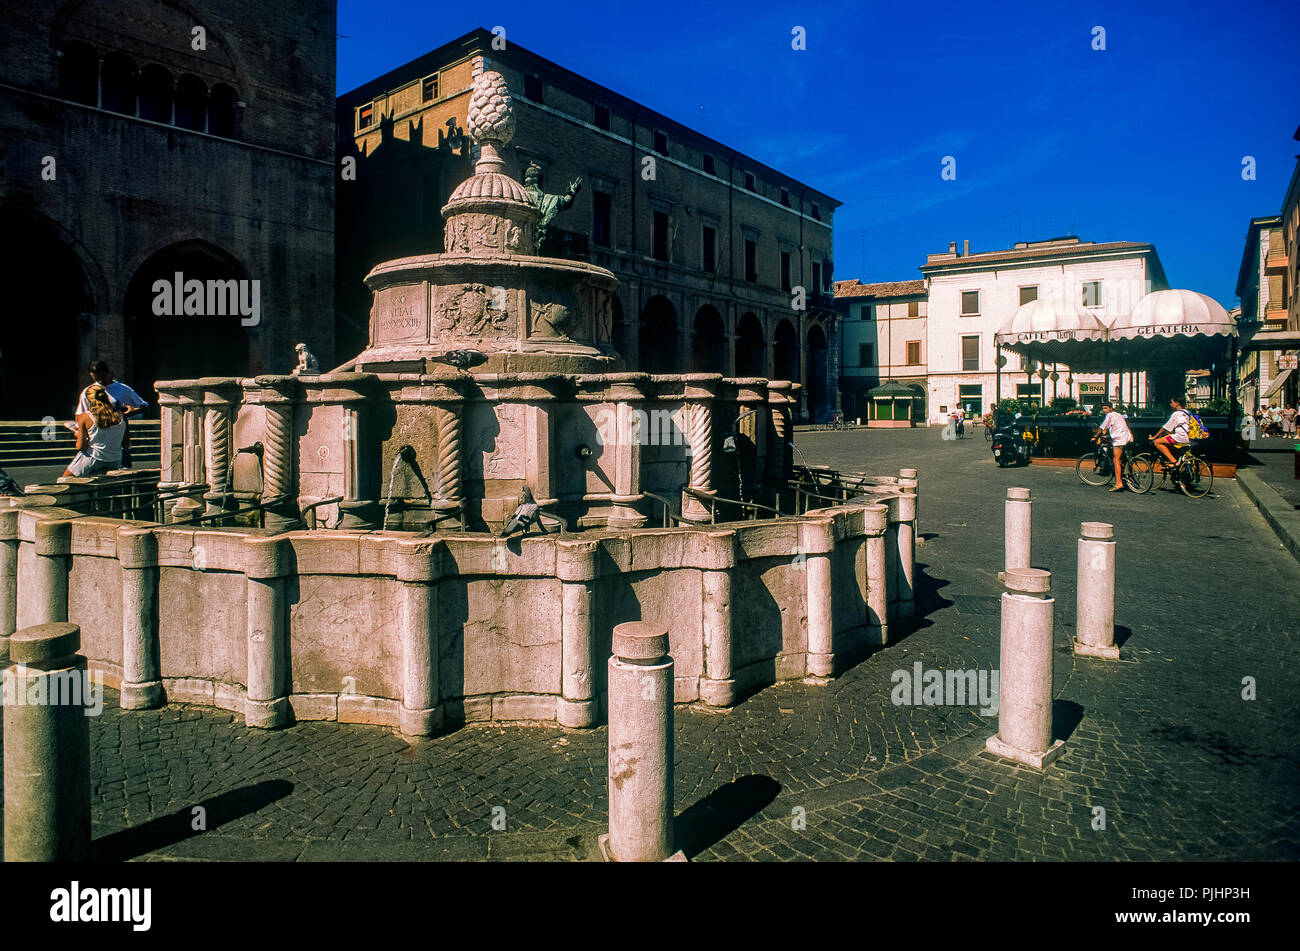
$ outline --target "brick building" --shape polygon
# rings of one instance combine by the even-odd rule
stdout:
[[[8,6],[0,28],[0,257],[5,294],[0,356],[0,410],[7,419],[69,416],[90,359],[103,358],[143,393],[155,379],[286,371],[294,365],[293,344],[303,339],[326,360],[333,359],[333,248],[335,7],[326,0],[285,0],[270,6],[250,0],[125,1],[118,3],[63,2]],[[185,281],[220,282],[217,299],[201,293],[186,316],[160,315],[155,281],[172,282],[179,272]],[[233,315],[232,286],[249,307]]]
[[[536,163],[546,192],[565,192],[573,179],[583,179],[574,203],[555,220],[557,231],[543,254],[583,258],[613,271],[620,280],[614,342],[630,369],[657,372],[696,371],[791,379],[805,384],[804,413],[825,420],[837,409],[838,329],[832,287],[832,222],[839,201],[513,43],[494,50],[492,33],[477,29],[338,98],[341,159],[355,159],[355,179],[345,172],[339,189],[337,279],[339,351],[358,352],[365,347],[370,299],[362,278],[377,262],[394,257],[443,250],[441,207],[471,169],[468,138],[463,132],[475,58],[505,75],[515,102],[516,130],[506,157],[516,163],[515,174]],[[805,291],[802,310],[794,302],[801,286]]]

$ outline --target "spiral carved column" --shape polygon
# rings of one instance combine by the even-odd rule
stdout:
[[[768,385],[769,428],[765,462],[765,480],[778,491],[788,482],[791,474],[790,458],[792,451],[789,444],[791,437],[790,419],[791,385],[788,381],[773,381]]]
[[[206,504],[205,513],[211,515],[223,512],[228,506],[231,488],[228,483],[230,471],[232,432],[230,413],[232,395],[220,389],[211,389],[204,393],[205,412],[203,420],[204,442],[204,465],[207,487],[204,498]]]
[[[695,492],[709,495],[713,495],[713,454],[714,426],[712,401],[716,395],[716,386],[722,377],[715,375],[692,375],[685,377],[685,395],[688,418],[688,434],[690,458],[689,488]],[[684,493],[682,499],[682,517],[688,521],[704,522],[709,520],[709,510],[705,501]]]
[[[438,427],[438,499],[448,507],[459,508],[463,500],[461,480],[462,476],[462,423],[458,406],[446,405],[439,408]]]
[[[286,530],[296,526],[300,520],[294,493],[293,448],[293,409],[292,394],[296,381],[293,377],[261,377],[256,381],[264,387],[259,400],[265,405],[265,436],[263,440],[263,489],[264,523],[267,528]]]

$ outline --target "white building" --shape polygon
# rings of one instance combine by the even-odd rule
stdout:
[[[912,417],[939,424],[956,405],[977,416],[999,398],[1015,397],[1047,404],[1055,397],[1071,397],[1084,403],[1097,401],[1105,392],[1102,374],[1072,374],[1065,366],[1038,368],[1032,375],[1020,357],[1009,352],[999,374],[995,336],[1020,305],[1039,298],[1078,302],[1108,325],[1149,292],[1169,287],[1153,244],[1131,242],[1091,243],[1072,236],[1043,241],[1018,243],[1013,249],[977,253],[950,244],[948,252],[927,255],[922,290],[915,294],[914,281],[870,286],[851,281],[837,283],[836,296],[847,298],[849,312],[842,325],[842,388],[848,417],[849,399],[869,380],[895,380],[925,388]],[[1124,403],[1146,401],[1143,373],[1111,374],[1112,395]],[[875,365],[862,364],[863,346],[872,342]]]

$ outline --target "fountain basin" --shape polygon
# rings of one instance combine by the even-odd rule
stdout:
[[[0,509],[0,542],[16,547],[17,575],[29,580],[13,593],[18,630],[62,614],[82,628],[82,653],[125,697],[150,694],[142,685],[159,685],[169,702],[200,703],[244,713],[253,726],[277,726],[309,718],[380,724],[424,735],[458,722],[528,720],[585,728],[603,720],[604,670],[614,624],[642,618],[667,625],[676,666],[675,701],[724,708],[755,687],[786,680],[828,676],[888,639],[892,586],[912,554],[886,544],[903,513],[881,486],[881,503],[833,507],[796,518],[665,529],[640,529],[501,539],[457,532],[420,539],[406,533],[302,532],[193,528],[83,516],[56,506]]]

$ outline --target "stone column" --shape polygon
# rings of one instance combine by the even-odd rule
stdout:
[[[1083,522],[1077,546],[1078,574],[1076,611],[1077,637],[1074,647],[1075,654],[1114,660],[1119,659],[1119,651],[1114,642],[1114,610],[1116,545],[1111,524],[1096,522]]]
[[[824,683],[834,674],[833,633],[834,629],[831,557],[835,542],[834,519],[827,518],[803,521],[800,525],[800,546],[805,560],[807,609],[807,674],[809,682]]]
[[[721,379],[718,375],[692,374],[684,378],[690,460],[689,486],[692,490],[709,495],[714,494],[712,479],[714,431],[713,406],[717,384]],[[684,519],[695,522],[709,522],[709,510],[702,501],[683,493],[680,510]]]
[[[594,584],[597,576],[596,559],[598,543],[593,541],[571,541],[566,539],[556,543],[556,572],[562,586],[561,659],[561,696],[557,703],[557,720],[563,727],[582,728],[595,726],[598,719],[598,705],[594,683],[594,618],[593,614]]]
[[[246,726],[262,728],[273,728],[285,725],[289,719],[288,695],[291,689],[288,661],[288,606],[286,589],[292,550],[287,541],[262,537],[249,537],[244,540],[247,587],[247,695],[245,705]]]
[[[66,622],[68,618],[68,578],[71,550],[71,522],[46,520],[36,517],[34,524],[34,569],[30,589],[25,580],[19,594],[29,607],[20,614],[32,624],[42,624],[52,622]]]
[[[919,477],[918,470],[911,468],[902,468],[899,473],[898,484],[902,493],[917,496],[913,521],[914,537],[919,539],[920,535],[919,522]]]
[[[554,506],[557,501],[553,476],[554,464],[552,448],[554,441],[554,423],[551,405],[555,399],[554,389],[561,378],[531,381],[517,391],[516,397],[522,401],[525,481],[532,489],[535,501],[544,507]]]
[[[667,628],[646,622],[626,622],[613,629],[613,653],[608,662],[609,732],[608,772],[609,782],[609,833],[600,841],[607,858],[614,861],[665,861],[673,854],[673,717],[674,664],[669,652]]]
[[[615,491],[610,497],[611,504],[610,525],[614,527],[635,527],[645,524],[646,518],[637,507],[645,499],[640,490],[640,452],[642,440],[647,436],[643,426],[645,395],[643,388],[649,384],[649,377],[641,374],[620,375],[611,382],[609,397],[615,404],[616,424],[614,453],[615,461],[614,479]]]
[[[789,444],[794,435],[791,424],[792,384],[788,381],[771,381],[768,385],[769,422],[767,435],[766,464],[765,480],[779,492],[792,475],[792,451]]]
[[[1029,568],[1031,564],[1031,508],[1030,489],[1021,487],[1009,487],[1007,491],[1005,506],[1004,525],[1004,570]]]
[[[294,452],[294,395],[298,379],[292,376],[258,376],[255,381],[259,389],[255,399],[264,405],[266,434],[263,443],[263,502],[265,527],[274,531],[286,531],[300,524],[296,494]]]
[[[737,451],[741,481],[738,492],[738,498],[752,502],[759,495],[765,471],[765,456],[767,421],[765,415],[767,401],[766,380],[759,378],[741,378],[730,382],[735,386],[736,416],[725,421],[724,433],[731,434],[733,425],[737,434]]]
[[[117,552],[122,576],[122,622],[123,642],[120,704],[123,709],[145,709],[161,706],[164,701],[161,678],[158,636],[158,544],[152,530],[121,526],[117,532]]]
[[[10,508],[8,503],[0,501],[0,666],[8,662],[8,638],[17,630],[18,568],[18,510],[16,506]]]
[[[79,656],[80,628],[68,623],[50,623],[23,629],[12,636],[10,646],[12,664],[4,670],[4,692],[7,697],[23,697],[26,703],[5,702],[3,708],[4,758],[4,859],[8,862],[88,861],[91,843],[89,722],[86,713],[89,684],[86,658]]]
[[[1060,753],[1064,741],[1052,742],[1052,661],[1054,600],[1050,595],[1051,573],[1042,569],[1020,568],[1002,572],[1000,577],[1006,587],[1001,599],[1001,638],[999,704],[999,732],[985,744],[989,751],[1040,770]]]
[[[899,617],[912,617],[915,612],[915,517],[917,498],[914,494],[904,494],[896,498],[897,521],[893,527],[893,541],[891,553],[895,559],[896,567],[894,576],[895,586],[896,609]]]
[[[889,641],[887,575],[886,569],[888,558],[885,539],[888,521],[888,507],[880,504],[864,506],[864,533],[866,537],[867,643],[872,646],[885,646]]]
[[[412,736],[431,736],[443,727],[443,715],[439,695],[438,636],[438,553],[433,542],[405,540],[397,543],[397,580],[401,585],[401,618],[403,683],[399,719],[400,732]]]
[[[232,430],[231,411],[237,400],[233,381],[205,379],[202,394],[203,404],[204,462],[207,490],[204,494],[205,515],[222,513],[228,508],[232,488],[229,483],[232,452]]]
[[[435,508],[449,510],[459,510],[464,504],[462,483],[463,465],[463,425],[462,420],[463,406],[461,402],[449,402],[438,407],[437,425],[438,437],[438,462],[437,485]]]
[[[735,564],[735,531],[720,531],[701,536],[704,546],[702,561],[703,569],[703,633],[705,672],[699,683],[700,700],[709,707],[729,707],[735,703],[737,690],[733,666],[732,574]]]

